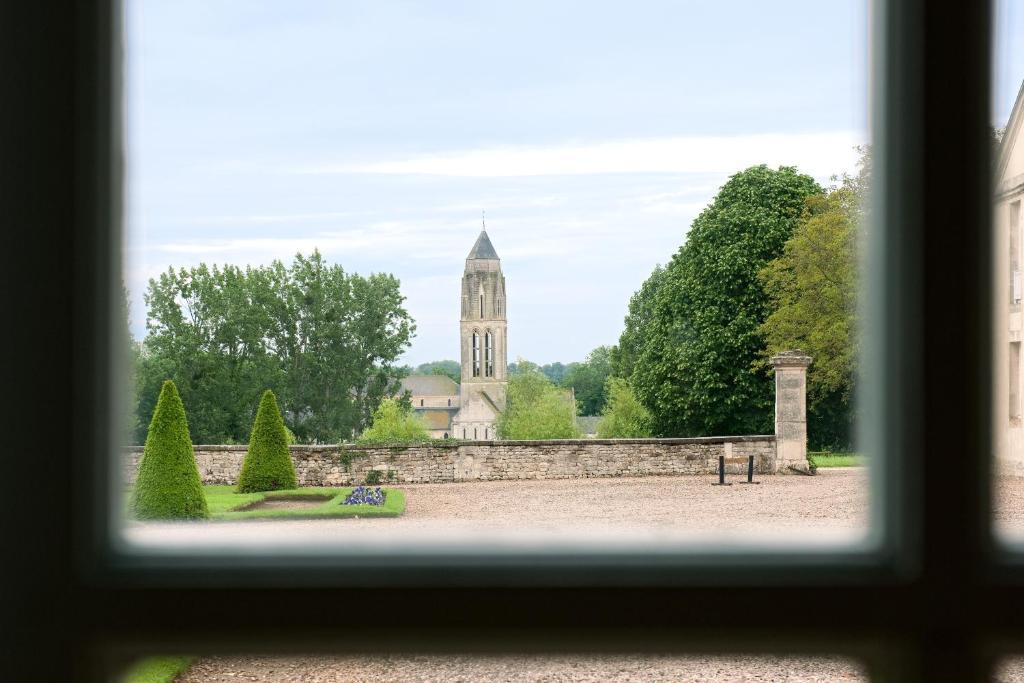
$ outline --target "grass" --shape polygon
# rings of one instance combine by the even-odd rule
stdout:
[[[858,467],[866,465],[865,455],[854,453],[813,452],[808,454],[812,459],[817,468]]]
[[[314,487],[268,492],[239,494],[230,486],[204,486],[211,518],[215,520],[229,520],[265,518],[304,518],[393,517],[401,515],[405,508],[404,493],[395,489],[385,489],[385,502],[384,506],[362,505],[342,505],[343,500],[351,493],[352,488],[318,488]],[[268,509],[238,510],[238,508],[264,500],[302,498],[321,499],[322,503],[317,507],[300,510]]]
[[[311,519],[364,517],[397,517],[405,512],[405,498],[403,492],[396,489],[385,488],[385,502],[383,506],[363,505],[342,505],[344,499],[352,492],[352,488],[312,487],[257,493],[238,493],[231,485],[204,485],[203,489],[211,520],[272,519]],[[275,499],[295,500],[300,499],[321,500],[320,506],[303,509],[240,509],[262,501]]]
[[[192,657],[182,656],[162,656],[147,658],[139,661],[130,667],[122,679],[123,683],[170,683],[179,675],[187,671],[192,661]]]

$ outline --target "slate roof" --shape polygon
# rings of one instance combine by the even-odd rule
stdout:
[[[467,259],[499,259],[499,258],[485,230],[482,230]]]
[[[408,391],[414,396],[455,396],[459,394],[459,385],[446,376],[442,375],[411,375],[402,379],[400,392]]]

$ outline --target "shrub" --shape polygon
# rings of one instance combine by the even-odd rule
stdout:
[[[372,425],[359,436],[358,443],[385,443],[389,444],[426,442],[430,440],[430,435],[426,424],[408,408],[404,409],[397,400],[390,398],[384,398],[378,408],[374,411]]]
[[[297,480],[289,449],[286,429],[278,407],[275,395],[268,388],[263,395],[254,422],[246,455],[239,478],[237,490],[243,493],[297,488]]]
[[[607,400],[597,430],[597,437],[602,438],[642,438],[651,436],[651,427],[652,419],[648,410],[639,402],[627,380],[613,377],[607,381]]]
[[[506,408],[498,417],[496,426],[500,438],[524,440],[537,439],[569,439],[580,438],[582,434],[576,422],[576,406],[569,392],[557,387],[532,363],[519,358],[517,375],[509,377]]]
[[[174,383],[167,379],[163,384],[149,427],[131,503],[133,514],[140,519],[201,519],[209,516],[190,436],[184,407]]]

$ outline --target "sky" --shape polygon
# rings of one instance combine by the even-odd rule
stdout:
[[[540,363],[580,361],[595,346],[617,342],[630,297],[657,264],[667,262],[683,242],[690,224],[731,174],[758,163],[794,165],[827,185],[834,174],[852,171],[867,132],[867,10],[864,2],[550,2],[395,2],[147,1],[126,3],[126,97],[127,185],[126,274],[135,336],[146,334],[143,295],[148,279],[169,268],[206,263],[263,264],[316,249],[351,273],[390,272],[398,277],[418,331],[403,363],[457,358],[460,277],[486,211],[487,229],[507,277],[510,355]],[[998,45],[994,115],[1005,120],[1024,73],[1024,47],[1005,39]],[[1024,36],[1024,0],[1012,0],[999,10],[999,35]]]

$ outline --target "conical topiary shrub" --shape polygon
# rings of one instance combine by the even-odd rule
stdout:
[[[241,492],[255,492],[297,488],[297,481],[295,471],[288,446],[287,432],[277,404],[275,395],[269,389],[264,392],[255,418],[248,449],[240,474],[237,490]]]
[[[209,514],[192,446],[184,407],[174,383],[167,379],[163,385],[149,427],[132,499],[132,511],[138,519],[186,519],[207,518]]]

